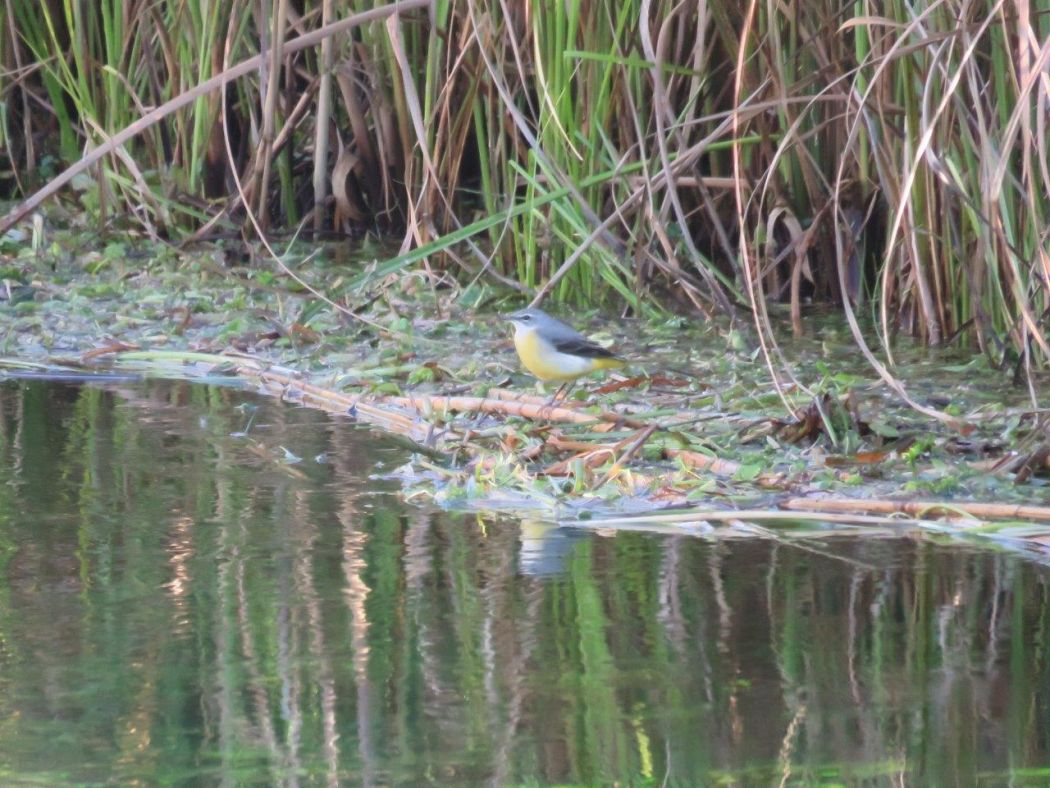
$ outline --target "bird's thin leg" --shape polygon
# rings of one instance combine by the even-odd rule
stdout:
[[[555,404],[559,397],[563,400],[567,398],[569,392],[574,385],[574,381],[566,381],[558,388],[547,404],[549,406]]]

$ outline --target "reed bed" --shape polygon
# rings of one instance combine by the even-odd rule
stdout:
[[[247,227],[258,233],[305,231],[320,239],[394,233],[404,237],[403,254],[357,274],[351,285],[423,263],[494,278],[533,297],[641,310],[669,303],[703,316],[752,312],[771,366],[777,366],[775,311],[790,315],[794,332],[804,331],[804,305],[815,301],[841,304],[869,361],[891,382],[892,337],[900,331],[935,346],[960,341],[981,349],[998,365],[1028,372],[1049,362],[1050,206],[1050,11],[1021,0],[814,3],[516,2],[501,0],[407,0],[389,5],[318,0],[197,4],[160,0],[96,0],[92,3],[9,0],[0,16],[0,197],[24,200],[0,220],[2,233],[55,193],[72,194],[107,228],[134,222],[155,238],[196,239]]]

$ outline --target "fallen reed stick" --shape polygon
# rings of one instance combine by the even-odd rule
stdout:
[[[596,414],[586,414],[591,421],[597,420],[622,425],[631,429],[646,429],[650,424],[627,415],[621,414],[614,411],[603,411]],[[523,394],[500,388],[492,388],[487,393],[487,398],[503,401],[513,402],[546,403],[544,399],[533,395]],[[561,409],[570,410],[564,407]]]
[[[1013,519],[1050,521],[1050,507],[1019,504],[1005,504],[964,501],[903,501],[883,499],[807,498],[792,498],[780,503],[781,508],[798,511],[849,513],[902,514],[922,518],[932,515],[947,517],[968,517],[976,519]]]
[[[171,361],[210,365],[209,372],[218,367],[237,376],[256,380],[266,393],[335,413],[356,416],[372,424],[404,436],[422,445],[433,433],[433,424],[417,417],[423,412],[476,411],[514,415],[546,421],[560,419],[573,423],[593,423],[597,417],[570,409],[520,400],[501,391],[494,398],[445,396],[384,397],[336,392],[301,380],[293,370],[272,366],[247,356],[135,351],[117,353],[117,359]],[[704,521],[769,521],[798,519],[803,512],[809,520],[857,525],[887,525],[944,528],[943,519],[969,519],[968,526],[982,526],[984,520],[1025,520],[1050,523],[1050,506],[950,501],[791,497],[778,501],[772,508],[760,510],[694,509],[591,521],[608,525],[630,522],[670,523]],[[546,469],[548,476],[565,470],[577,459],[621,456],[614,469],[635,454],[659,428],[657,424],[643,424],[639,431],[614,444],[593,444],[551,434],[544,443],[552,449],[577,452],[576,456]],[[664,448],[664,454],[698,470],[730,477],[740,471],[741,464],[684,449]],[[768,486],[784,485],[784,475],[762,474],[757,481]],[[477,461],[486,462],[482,447],[473,447]],[[449,431],[448,437],[458,440],[463,436]],[[659,480],[638,475],[652,485]],[[609,418],[620,419],[619,414],[608,414]],[[603,482],[615,475],[607,472]]]
[[[519,416],[527,419],[580,424],[588,424],[596,421],[596,416],[557,406],[470,396],[416,395],[407,397],[374,397],[375,401],[389,403],[414,410],[422,415],[452,411],[473,412]]]

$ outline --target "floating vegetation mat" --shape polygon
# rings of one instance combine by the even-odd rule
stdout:
[[[1034,545],[1050,544],[1050,505],[894,498],[850,497],[810,484],[810,474],[777,470],[750,472],[744,464],[693,447],[704,443],[689,412],[645,418],[615,410],[601,410],[571,402],[552,405],[542,398],[495,387],[484,396],[426,394],[409,396],[337,391],[312,383],[296,371],[233,352],[221,355],[171,351],[119,351],[112,353],[112,366],[100,373],[38,365],[7,365],[8,374],[108,380],[143,374],[247,386],[286,401],[338,414],[400,437],[413,452],[413,460],[396,471],[409,498],[424,498],[449,507],[497,510],[574,522],[579,528],[667,530],[697,534],[759,538],[899,535],[909,531],[976,536]]]
[[[668,528],[754,537],[797,528],[800,533],[866,533],[918,528],[925,533],[978,534],[1000,541],[1020,540],[1037,550],[1050,541],[1050,494],[1045,483],[1050,444],[1046,415],[982,357],[963,351],[936,355],[900,349],[896,369],[915,399],[953,415],[953,423],[936,422],[904,406],[855,356],[846,331],[832,317],[811,321],[811,334],[785,347],[799,384],[773,389],[746,328],[659,315],[602,325],[593,313],[575,315],[573,324],[592,335],[615,340],[630,364],[623,374],[582,382],[574,397],[555,403],[518,369],[506,326],[497,313],[516,305],[485,287],[439,287],[422,276],[379,278],[366,294],[356,291],[355,318],[274,275],[216,265],[208,255],[175,265],[163,258],[129,272],[126,248],[111,246],[78,262],[56,262],[47,276],[33,277],[34,261],[6,269],[18,283],[0,305],[0,376],[74,379],[147,375],[247,386],[304,406],[322,409],[393,434],[410,449],[410,461],[393,471],[408,498],[452,508],[507,512],[595,528]],[[337,266],[323,290],[338,295]]]

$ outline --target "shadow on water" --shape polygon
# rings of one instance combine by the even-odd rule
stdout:
[[[391,483],[369,477],[406,460],[403,450],[360,428],[233,390],[171,383],[95,386],[0,384],[0,781],[74,782],[441,783],[803,784],[822,781],[875,784],[972,784],[974,777],[1041,785],[1050,780],[1050,612],[1047,569],[1019,555],[905,539],[828,538],[819,554],[770,540],[713,541],[648,533],[586,534],[542,523],[436,513],[406,506]],[[259,406],[254,418],[237,405]]]

